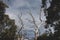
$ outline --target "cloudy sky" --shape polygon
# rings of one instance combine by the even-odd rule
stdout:
[[[22,13],[22,19],[24,23],[24,26],[26,30],[34,30],[34,28],[33,24],[28,22],[27,19],[31,20],[31,16],[27,13],[31,12],[34,17],[37,24],[40,28],[40,31],[43,33],[45,31],[43,27],[44,25],[43,25],[45,20],[46,20],[45,16],[44,15],[43,9],[42,8],[41,14],[41,18],[43,21],[44,22],[40,22],[39,17],[40,12],[40,8],[42,4],[41,5],[41,0],[3,0],[5,4],[6,3],[9,7],[10,8],[6,8],[6,14],[8,14],[11,19],[15,19],[16,24],[20,27],[20,24],[18,16],[19,15]],[[50,2],[47,2],[48,4],[47,8],[48,8],[50,4],[49,3]],[[43,26],[41,26],[42,24]],[[40,25],[39,26],[39,24],[40,24]]]
[[[37,21],[38,24],[39,20],[39,16],[41,4],[41,0],[8,0],[10,1],[5,0],[3,1],[10,7],[6,9],[6,15],[7,13],[10,17],[11,18],[16,20],[17,23],[18,19],[18,14],[19,16],[22,12],[23,15],[22,16],[23,21],[27,21],[25,20],[28,19],[30,20],[31,18],[29,14],[27,13],[31,12],[33,16],[34,16],[36,21]],[[44,20],[43,14],[41,14],[43,18]],[[43,13],[43,12],[42,11],[42,13]]]

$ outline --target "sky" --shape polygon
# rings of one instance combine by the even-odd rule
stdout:
[[[44,16],[43,8],[41,12],[41,18],[43,22],[42,22],[39,20],[39,16],[40,16],[40,8],[42,4],[41,4],[41,0],[10,0],[8,1],[8,0],[3,0],[5,4],[6,3],[9,6],[9,8],[6,8],[6,14],[9,15],[9,16],[11,19],[14,19],[17,26],[19,26],[18,29],[20,29],[20,21],[18,17],[18,15],[20,15],[22,13],[22,19],[24,23],[24,27],[26,30],[34,30],[34,25],[28,21],[28,20],[32,20],[31,17],[28,13],[31,12],[35,19],[35,20],[37,24],[39,26],[41,33],[44,33],[45,30],[44,30],[44,27],[43,27],[45,23],[44,22],[46,21],[46,17]],[[47,4],[48,6],[47,7],[48,8],[50,5],[49,2],[47,2],[48,4]],[[29,19],[27,20],[27,19]],[[43,26],[42,25],[43,25]]]
[[[20,15],[21,12],[23,14],[23,18],[22,16],[23,20],[27,18],[31,18],[28,13],[29,13],[31,9],[31,12],[37,21],[39,21],[39,17],[38,19],[40,13],[41,1],[42,0],[11,0],[7,1],[7,0],[6,1],[4,0],[5,2],[5,3],[10,7],[6,9],[6,15],[7,13],[10,17],[11,18],[18,19],[17,16]],[[43,11],[42,14],[41,14],[44,21],[45,17],[42,16],[44,16]]]

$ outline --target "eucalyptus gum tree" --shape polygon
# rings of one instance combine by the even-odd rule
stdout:
[[[15,25],[15,21],[10,19],[8,15],[5,14],[6,9],[4,8],[9,7],[4,3],[2,2],[4,1],[0,1],[0,40],[14,40],[16,35],[16,30],[17,26]]]
[[[36,40],[60,40],[60,0],[49,0],[50,4],[50,7],[48,8],[46,8],[47,6],[46,5],[47,1],[46,3],[47,0],[42,0],[42,8],[45,8],[45,12],[45,14],[47,10],[48,17],[47,15],[46,18],[47,19],[46,22],[47,23],[45,27],[46,28],[48,28],[50,24],[50,27],[54,27],[54,34],[50,33],[49,36],[48,36],[44,39],[43,38],[45,37],[43,37],[40,39],[39,39],[40,37]]]

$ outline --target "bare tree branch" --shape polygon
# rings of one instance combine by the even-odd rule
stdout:
[[[21,27],[18,33],[22,30],[24,25],[23,23],[22,16],[22,12],[19,16],[18,14],[18,17],[21,23]]]
[[[37,40],[37,38],[39,35],[38,29],[39,31],[38,26],[39,25],[37,25],[34,17],[31,12],[30,10],[29,15],[30,15],[32,19],[32,23],[33,23],[35,27],[34,26],[35,32],[34,30],[35,36],[35,40]]]
[[[40,8],[39,19],[42,23],[41,15],[42,9]]]
[[[19,40],[24,40],[23,36],[22,32],[23,33],[24,24],[22,18],[22,12],[19,16],[18,14],[19,21],[20,19],[21,27],[18,33],[19,34],[21,30],[22,37],[21,35],[22,38]]]

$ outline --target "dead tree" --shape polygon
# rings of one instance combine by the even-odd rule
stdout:
[[[34,17],[30,11],[29,14],[31,16],[32,20],[28,20],[28,21],[33,23],[35,27],[34,26],[35,31],[34,29],[35,36],[35,40],[37,40],[38,35],[39,37],[39,32],[38,25],[37,25]]]
[[[21,24],[21,26],[19,27],[21,27],[18,33],[19,35],[21,30],[21,36],[20,40],[24,40],[23,32],[24,24],[22,18],[22,12],[19,16],[18,14],[19,21]]]

